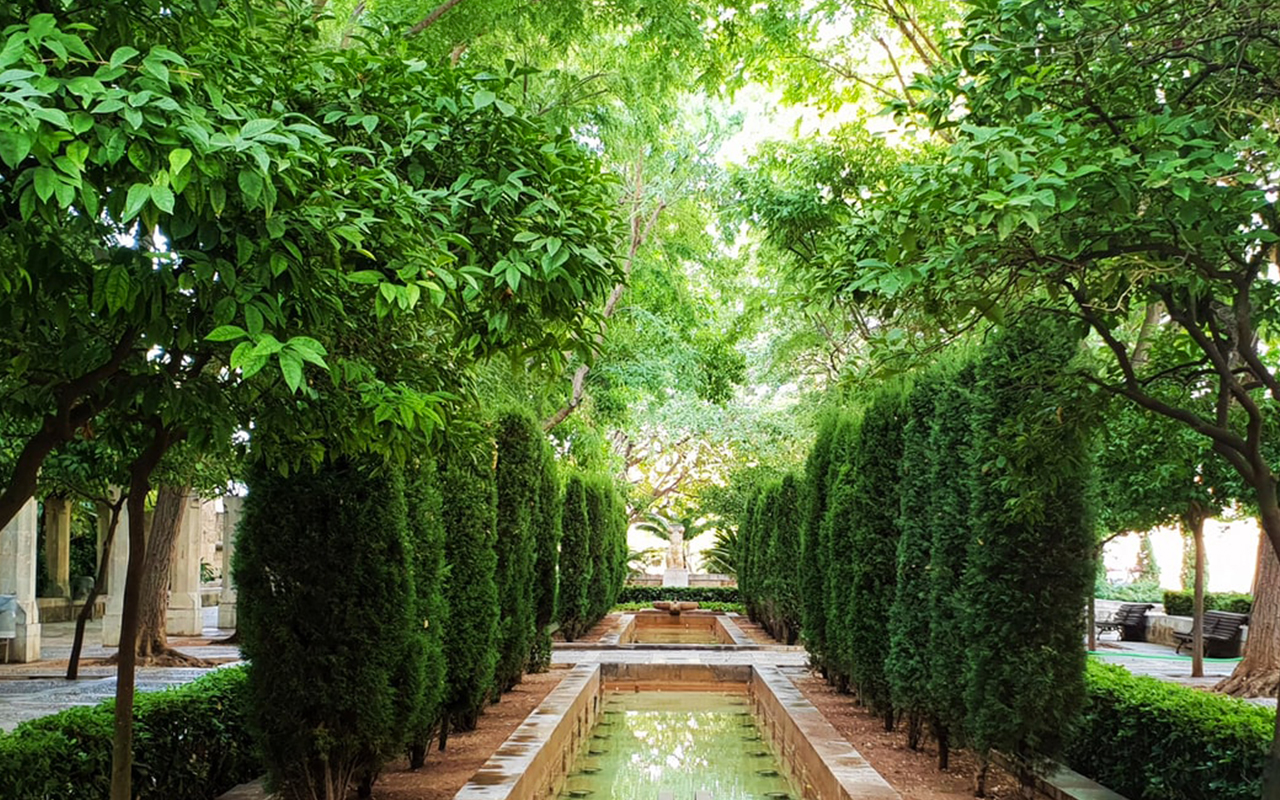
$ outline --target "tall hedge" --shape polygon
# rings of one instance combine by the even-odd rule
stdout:
[[[614,577],[610,561],[612,520],[612,483],[606,476],[595,474],[589,476],[584,483],[588,523],[590,534],[588,546],[588,556],[592,570],[592,578],[587,588],[588,627],[603,616],[609,609],[610,583]]]
[[[964,363],[950,375],[936,397],[929,441],[932,454],[929,477],[932,488],[933,512],[930,522],[931,538],[928,609],[931,621],[928,650],[928,688],[938,747],[939,768],[948,768],[949,744],[964,742],[963,729],[967,711],[965,703],[965,650],[968,645],[965,635],[962,583],[971,533],[970,520],[972,461],[970,442],[972,433],[971,407],[972,365]]]
[[[407,721],[404,687],[422,665],[410,663],[420,643],[415,632],[416,605],[411,578],[403,482],[400,472],[366,461],[345,460],[285,477],[260,467],[251,470],[233,570],[239,593],[241,648],[247,660],[251,718],[266,765],[270,787],[287,799],[345,795],[352,782],[374,772],[404,741]]]
[[[752,511],[752,522],[751,535],[747,542],[749,573],[751,577],[749,591],[745,596],[748,612],[752,619],[763,622],[767,617],[767,610],[765,604],[765,594],[768,575],[768,550],[774,523],[771,512],[778,490],[778,481],[770,481],[761,488]]]
[[[787,473],[775,486],[770,505],[766,510],[769,517],[769,539],[766,547],[762,590],[766,623],[771,634],[788,645],[796,643],[800,632],[802,609],[800,577],[801,528],[803,524],[801,485],[795,474]]]
[[[902,431],[905,421],[905,392],[895,384],[877,390],[866,406],[859,432],[858,446],[852,458],[853,510],[851,549],[839,556],[853,561],[850,583],[844,585],[843,623],[847,627],[846,656],[851,670],[850,677],[864,705],[885,717],[886,730],[893,726],[893,711],[885,665],[889,647],[888,617],[895,590],[898,530],[897,521],[899,506],[899,464],[902,452]]]
[[[540,425],[528,413],[511,411],[498,416],[495,427],[497,453],[496,470],[496,580],[500,609],[498,651],[499,655],[495,677],[498,691],[507,691],[519,682],[528,663],[534,639],[534,563],[536,546],[535,519],[543,468],[543,436]]]
[[[588,515],[586,486],[582,475],[576,473],[570,475],[565,484],[560,557],[559,607],[562,633],[569,642],[584,634],[590,626],[591,609],[588,591],[594,573],[591,560],[591,527]]]
[[[923,724],[931,714],[932,700],[928,690],[931,620],[929,604],[930,590],[930,567],[934,513],[934,488],[931,472],[933,451],[930,439],[937,396],[943,379],[935,369],[915,384],[907,400],[907,420],[904,428],[899,482],[898,539],[894,594],[889,616],[889,650],[885,665],[893,707],[908,718],[908,747],[918,750]]]
[[[544,441],[541,448],[539,478],[534,517],[535,556],[532,581],[535,635],[529,667],[530,671],[543,672],[550,667],[552,645],[549,629],[556,620],[557,591],[559,576],[562,501],[554,450]]]
[[[414,461],[405,468],[405,491],[408,527],[411,549],[416,608],[413,627],[423,650],[421,679],[407,734],[411,768],[422,766],[432,734],[441,718],[445,687],[446,669],[443,637],[448,626],[444,594],[445,536],[442,514],[442,504],[436,462],[432,460]]]
[[[857,510],[854,467],[851,462],[861,440],[861,417],[855,414],[846,414],[837,431],[836,445],[829,475],[828,503],[822,531],[826,554],[826,639],[828,646],[828,669],[830,678],[841,691],[848,690],[852,675],[847,612],[848,593],[854,579],[853,570],[855,517]]]
[[[448,679],[444,724],[455,730],[472,730],[493,688],[498,652],[499,599],[495,580],[497,561],[495,549],[496,527],[495,512],[496,500],[490,445],[480,452],[453,451],[447,456],[441,482],[448,574],[445,583],[445,596],[449,609],[445,643]]]
[[[737,570],[737,580],[740,598],[750,618],[755,620],[753,575],[752,570],[752,541],[755,535],[756,509],[760,501],[760,493],[758,489],[747,495],[737,534],[737,552],[736,556]]]
[[[1092,583],[1091,549],[1094,543],[1088,486],[1090,471],[1087,422],[1065,383],[1080,339],[1064,321],[1047,315],[1025,316],[991,340],[976,363],[973,397],[972,535],[964,580],[967,707],[966,739],[980,754],[994,749],[1032,765],[1058,753],[1084,699],[1083,609]]]
[[[827,655],[824,578],[826,557],[822,541],[822,523],[828,503],[828,476],[840,417],[834,413],[828,413],[822,417],[814,444],[806,460],[804,483],[804,519],[801,531],[800,582],[802,613],[802,630],[805,644],[815,662],[824,668]]]

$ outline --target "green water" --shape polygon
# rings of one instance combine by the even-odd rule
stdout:
[[[695,792],[709,792],[712,800],[764,800],[800,797],[756,723],[744,695],[702,692],[610,692],[605,695],[602,715],[585,752],[579,754],[560,797],[596,800],[658,800],[659,793],[670,793],[675,800],[694,800]]]

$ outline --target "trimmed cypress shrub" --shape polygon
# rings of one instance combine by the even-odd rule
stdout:
[[[570,474],[565,484],[560,561],[559,607],[562,633],[567,641],[573,641],[590,627],[590,606],[588,587],[594,577],[590,554],[591,527],[588,517],[585,481],[579,473]]]
[[[856,499],[852,459],[860,440],[861,418],[854,414],[846,414],[839,425],[830,473],[827,510],[823,522],[823,534],[826,556],[825,584],[826,632],[829,677],[840,691],[848,691],[852,673],[849,637],[850,633],[846,609],[849,589],[852,585],[855,551],[853,538],[856,509]]]
[[[898,386],[886,386],[876,391],[865,409],[852,462],[852,516],[851,549],[845,557],[853,560],[849,583],[837,583],[844,593],[843,617],[848,630],[846,657],[851,670],[850,675],[862,703],[875,713],[884,715],[886,731],[893,728],[893,711],[885,668],[889,647],[888,619],[896,580],[899,463],[902,455],[902,429],[905,422],[905,393]]]
[[[499,416],[495,428],[497,455],[496,469],[497,531],[496,546],[497,562],[495,578],[499,595],[499,656],[495,676],[498,692],[507,691],[519,683],[529,659],[534,637],[534,565],[536,542],[534,526],[543,467],[541,427],[529,414],[512,411]]]
[[[965,695],[965,639],[962,583],[970,538],[971,470],[971,407],[972,365],[957,368],[936,396],[929,441],[932,454],[929,475],[932,492],[931,543],[929,569],[929,615],[931,619],[929,637],[928,688],[935,725],[934,733],[939,745],[939,768],[948,767],[949,744],[962,742],[966,714]]]
[[[805,645],[814,661],[825,671],[827,655],[824,578],[826,565],[825,549],[822,544],[822,523],[828,503],[828,474],[832,458],[839,418],[836,413],[827,413],[821,420],[814,444],[806,460],[805,471],[804,523],[801,532],[800,585],[802,605],[802,629]]]
[[[483,453],[454,452],[447,457],[441,481],[444,496],[443,515],[448,573],[445,583],[445,596],[449,609],[444,643],[448,676],[441,746],[449,730],[472,730],[493,688],[497,659],[499,604],[495,578],[497,563],[495,548],[495,493],[491,450],[487,447]]]
[[[416,611],[409,561],[402,473],[369,462],[344,459],[314,471],[282,476],[259,466],[251,469],[234,567],[239,594],[241,649],[249,663],[250,718],[264,757],[270,786],[286,798],[343,797],[353,781],[374,773],[405,740],[407,702],[402,689],[422,664],[409,664],[420,643],[415,631]]]
[[[585,496],[589,531],[588,556],[592,571],[592,578],[587,585],[587,629],[593,625],[611,609],[609,594],[609,585],[613,577],[610,554],[612,550],[611,536],[612,522],[612,482],[603,475],[590,475],[584,482]]]
[[[534,519],[535,558],[533,570],[533,595],[535,638],[529,665],[530,671],[540,672],[549,670],[552,652],[552,642],[549,628],[557,619],[556,612],[560,541],[561,536],[560,519],[563,506],[554,451],[544,439],[541,449],[541,459]]]
[[[756,618],[754,605],[752,563],[752,541],[755,535],[755,527],[757,519],[757,510],[762,494],[758,489],[747,496],[737,536],[737,581],[740,598],[745,607],[748,617],[755,622]]]
[[[801,508],[801,489],[799,481],[794,474],[787,473],[776,486],[771,509],[770,534],[766,549],[764,589],[770,633],[777,639],[789,645],[794,644],[799,636],[802,610],[798,553],[801,548],[801,529],[803,520]]]
[[[931,621],[929,604],[930,588],[929,568],[932,540],[932,518],[934,514],[934,485],[931,480],[932,454],[930,438],[936,399],[942,380],[935,369],[915,384],[907,399],[907,421],[904,429],[899,486],[898,544],[896,558],[896,582],[889,617],[889,651],[885,666],[893,708],[907,716],[909,748],[918,750],[924,720],[930,715],[932,703],[928,690],[928,667]]]
[[[774,523],[773,513],[778,487],[778,481],[772,481],[764,485],[759,494],[753,510],[752,535],[748,541],[748,562],[751,577],[750,592],[747,598],[747,607],[750,614],[755,621],[767,622],[767,608],[764,601],[768,571],[768,550]]]
[[[1083,608],[1093,579],[1092,548],[1095,540],[1088,497],[1090,469],[1087,420],[1064,386],[1070,363],[1078,348],[1078,337],[1063,320],[1047,315],[1025,316],[990,341],[975,365],[973,407],[972,532],[964,581],[965,601],[967,741],[980,754],[996,749],[1031,768],[1058,754],[1084,700]]]
[[[407,734],[410,766],[415,769],[422,765],[433,733],[441,718],[445,686],[445,658],[443,638],[447,625],[444,595],[445,535],[442,516],[442,500],[438,483],[437,465],[434,459],[411,463],[406,467],[405,492],[415,591],[416,612],[414,627],[423,647],[422,672],[417,703],[410,718]]]

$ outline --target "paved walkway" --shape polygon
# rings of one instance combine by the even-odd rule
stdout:
[[[26,664],[0,664],[0,730],[11,730],[22,722],[75,706],[94,705],[115,695],[115,667],[81,665],[79,680],[67,681],[64,677],[74,635],[74,621],[42,625],[42,661]],[[182,653],[206,659],[221,661],[239,658],[238,647],[208,643],[210,639],[224,638],[230,632],[216,629],[217,607],[204,608],[205,630],[200,638],[171,638],[169,643]],[[210,670],[197,668],[145,667],[139,669],[136,684],[139,691],[153,691],[193,681]],[[82,660],[102,659],[115,654],[115,649],[101,646],[101,620],[94,620],[87,627]]]
[[[1192,658],[1188,655],[1175,654],[1175,647],[1153,643],[1125,642],[1108,638],[1098,641],[1099,648],[1091,654],[1091,658],[1107,663],[1123,666],[1134,674],[1150,676],[1164,681],[1206,690],[1210,690],[1223,679],[1231,675],[1239,659],[1204,659],[1204,677],[1192,678],[1190,674]],[[1250,698],[1249,702],[1276,708],[1277,698]]]

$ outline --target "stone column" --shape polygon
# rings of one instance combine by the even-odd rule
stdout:
[[[102,644],[106,647],[118,647],[120,642],[123,606],[129,555],[129,514],[127,505],[121,508],[107,563],[106,580],[106,605],[103,619]],[[104,540],[110,511],[99,515],[99,549]],[[113,500],[119,497],[118,490],[113,490]]]
[[[34,498],[28,501],[13,519],[0,532],[0,594],[17,595],[17,637],[10,642],[8,656],[10,661],[25,662],[37,661],[40,657],[41,628],[36,597],[36,578],[38,506]]]
[[[200,551],[201,499],[192,492],[184,500],[184,509],[175,545],[170,577],[170,595],[167,613],[167,634],[177,636],[199,636],[203,629],[200,589]]]
[[[71,519],[72,502],[68,499],[49,497],[44,501],[45,531],[44,541],[46,568],[46,581],[45,596],[71,598],[69,553],[70,547]]]
[[[232,564],[234,556],[237,528],[241,517],[243,498],[235,496],[227,495],[222,498],[224,511],[221,515],[222,549],[221,557],[222,587],[218,615],[218,628],[233,629],[237,627],[237,594],[232,575]]]

